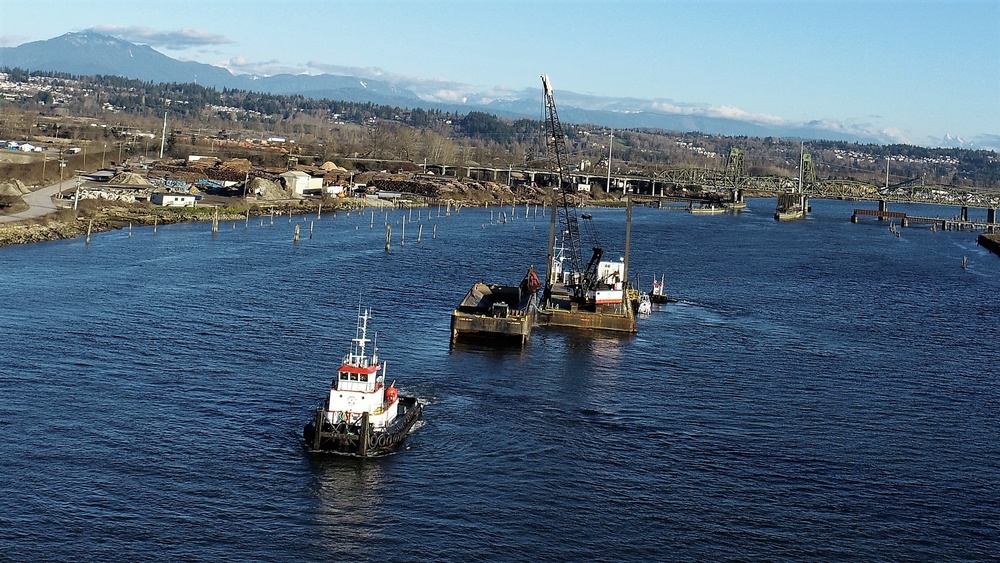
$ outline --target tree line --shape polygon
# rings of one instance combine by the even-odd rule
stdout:
[[[300,95],[278,95],[231,88],[215,89],[192,83],[158,83],[110,75],[80,76],[67,73],[4,68],[10,81],[29,82],[33,78],[45,78],[51,88],[28,100],[2,102],[26,112],[56,110],[157,133],[165,112],[170,112],[172,128],[208,135],[223,131],[245,137],[283,136],[295,138],[301,150],[323,158],[360,157],[452,164],[471,164],[500,167],[539,164],[545,149],[543,123],[533,118],[506,119],[480,110],[463,113],[433,109],[400,107],[373,103],[311,98]],[[563,123],[573,165],[592,170],[608,170],[610,153],[613,173],[651,174],[672,166],[722,168],[732,146],[744,151],[751,175],[797,175],[800,141],[770,137],[729,136],[647,129],[615,130],[613,140],[607,127]],[[804,143],[821,177],[884,181],[885,159],[894,158],[889,170],[896,181],[918,178],[928,183],[1000,189],[1000,163],[994,151],[925,147],[901,144],[883,145],[812,139]],[[12,119],[0,119],[0,137],[7,134],[2,130]],[[101,134],[114,137],[116,129],[104,129]],[[80,131],[81,138],[95,133]]]

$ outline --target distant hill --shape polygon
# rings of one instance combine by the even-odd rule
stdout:
[[[234,77],[228,70],[201,63],[179,61],[162,54],[148,46],[135,44],[110,36],[92,32],[66,33],[53,39],[27,43],[16,47],[0,48],[0,65],[35,70],[58,71],[81,75],[118,75],[147,81],[210,84],[228,84]]]
[[[194,83],[219,89],[232,88],[282,95],[297,94],[310,97],[406,106],[414,106],[421,101],[414,93],[406,91],[386,82],[347,76],[323,75],[314,76],[285,74],[266,77],[256,77],[248,75],[234,75],[226,69],[206,64],[173,59],[145,45],[139,45],[114,37],[94,32],[85,31],[76,33],[68,33],[52,39],[27,43],[16,47],[0,48],[0,66],[62,72],[79,75],[115,75],[147,81],[167,83]]]
[[[0,66],[60,72],[81,75],[116,75],[153,82],[195,83],[219,89],[232,88],[281,95],[297,94],[308,97],[457,112],[484,111],[503,117],[539,118],[540,89],[526,89],[522,98],[478,103],[448,104],[426,101],[416,93],[389,82],[353,76],[284,74],[264,77],[232,74],[226,69],[206,64],[173,59],[145,45],[137,45],[121,39],[92,31],[85,31],[0,49]],[[618,128],[652,128],[684,132],[695,131],[718,135],[814,139],[885,144],[895,140],[861,130],[832,129],[819,122],[791,125],[782,125],[702,115],[659,112],[651,100],[606,98],[559,91],[557,96],[561,118],[568,123],[583,123]]]

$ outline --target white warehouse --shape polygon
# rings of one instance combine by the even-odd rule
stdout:
[[[293,195],[302,196],[307,190],[311,191],[322,192],[323,178],[314,178],[307,173],[295,170],[282,173],[278,176],[283,180],[285,186]]]

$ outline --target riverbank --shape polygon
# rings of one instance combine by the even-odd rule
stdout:
[[[312,214],[358,209],[365,207],[389,207],[393,205],[384,201],[355,198],[343,198],[324,202],[316,201],[241,203],[234,205],[206,206],[191,208],[156,207],[145,204],[124,204],[110,205],[104,201],[94,200],[82,201],[78,210],[64,209],[33,219],[0,224],[0,247],[75,238],[91,234],[126,228],[172,224],[184,222],[211,221],[218,217],[218,221],[240,221],[248,218]]]

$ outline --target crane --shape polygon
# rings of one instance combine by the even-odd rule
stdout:
[[[563,258],[569,263],[571,277],[566,285],[573,288],[575,297],[582,299],[599,284],[598,269],[604,252],[591,225],[588,231],[593,237],[592,255],[585,268],[582,267],[581,240],[577,208],[569,193],[568,182],[564,182],[564,172],[567,159],[565,137],[559,118],[549,77],[543,74],[541,78],[543,86],[545,111],[546,145],[550,168],[556,175],[556,188],[560,193],[560,203],[557,207],[553,197],[553,227],[550,231],[550,239],[546,283],[546,297],[550,294],[555,275],[553,262],[559,258],[554,255],[555,239],[554,227],[557,218],[561,229]],[[583,213],[582,218],[590,220],[591,216]]]

